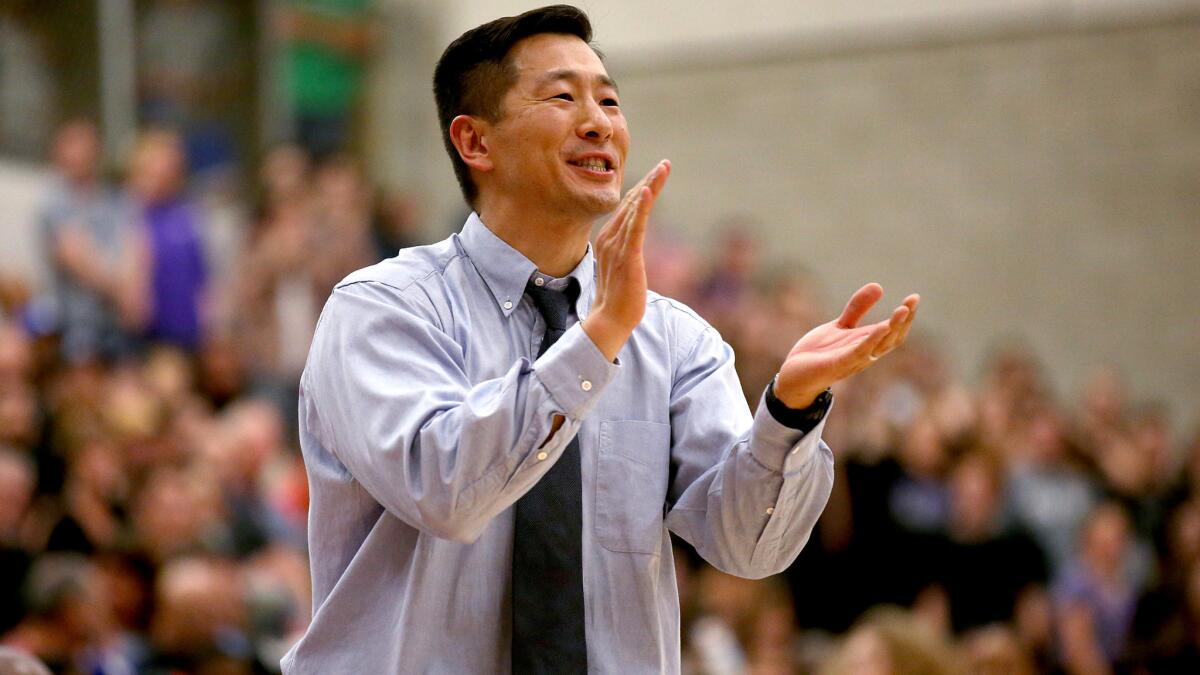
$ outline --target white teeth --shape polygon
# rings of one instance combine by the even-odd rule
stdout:
[[[606,163],[603,159],[597,158],[588,158],[575,163],[579,166],[593,170],[602,172],[607,170]]]

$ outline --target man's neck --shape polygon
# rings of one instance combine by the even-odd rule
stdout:
[[[497,204],[481,204],[478,212],[481,220],[494,234],[532,261],[541,273],[554,277],[564,277],[574,270],[586,253],[591,229],[591,220],[572,218],[529,210],[507,208]]]

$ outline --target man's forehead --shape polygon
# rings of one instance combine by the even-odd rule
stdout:
[[[523,80],[527,79],[535,84],[571,79],[592,80],[611,86],[616,86],[598,55],[587,43],[575,36],[563,34],[538,34],[519,41],[513,48],[511,54],[512,63]]]
[[[585,81],[592,80],[599,84],[616,88],[616,82],[602,70],[598,72],[584,72],[569,68],[557,68],[534,74],[537,84],[546,84],[561,81]]]

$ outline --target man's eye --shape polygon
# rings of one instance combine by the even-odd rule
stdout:
[[[551,98],[561,99],[567,101],[572,101],[574,100],[571,94],[563,92]]]
[[[613,98],[606,98],[601,101],[601,106],[620,106],[617,100]]]

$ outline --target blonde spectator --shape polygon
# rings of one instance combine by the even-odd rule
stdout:
[[[818,671],[822,675],[955,675],[966,672],[952,646],[908,612],[894,607],[880,607],[867,613],[842,642],[840,646]]]
[[[972,631],[964,638],[962,647],[970,672],[976,675],[1032,675],[1036,672],[1033,659],[1013,631],[1009,628],[997,624]]]

